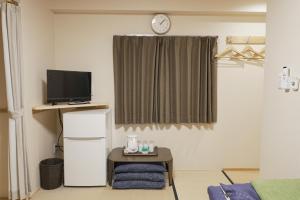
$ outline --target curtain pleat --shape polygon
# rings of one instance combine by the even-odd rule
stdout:
[[[154,91],[155,83],[154,85],[156,60],[156,38],[146,37],[135,37],[133,38],[129,37],[114,37],[113,47],[113,54],[117,56],[118,59],[114,59],[115,94],[115,98],[117,101],[115,105],[115,120],[117,124],[121,124],[125,122],[137,124],[146,123],[153,120],[154,112]]]
[[[114,69],[115,91],[115,120],[116,124],[134,124],[157,123],[171,124],[188,123],[211,123],[216,122],[217,118],[217,75],[215,55],[217,51],[217,37],[205,36],[156,36],[152,37],[146,36],[114,36],[113,43]]]
[[[1,5],[2,30],[4,57],[5,73],[8,109],[10,114],[9,125],[9,194],[9,198],[13,200],[18,199],[29,199],[31,189],[29,177],[28,163],[26,143],[26,139],[24,131],[23,101],[22,82],[21,52],[21,44],[20,40],[21,36],[20,12],[20,7],[9,3],[3,2]]]

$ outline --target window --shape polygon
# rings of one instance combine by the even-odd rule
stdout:
[[[115,95],[115,120],[116,124],[135,124],[158,123],[168,124],[189,123],[212,123],[217,121],[217,72],[215,55],[217,50],[217,37],[185,36],[114,36],[113,41],[114,71]]]

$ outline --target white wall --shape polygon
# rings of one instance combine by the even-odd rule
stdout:
[[[300,28],[299,13],[300,1],[288,0],[284,1],[276,0],[268,0],[267,27],[267,59],[265,71],[264,117],[262,134],[261,157],[261,175],[265,178],[300,178],[300,159],[299,155],[300,149],[300,125],[299,121],[300,117],[300,92],[294,92],[286,93],[277,89],[278,87],[278,76],[283,66],[290,66],[292,75],[300,77],[300,69],[299,50],[300,40],[298,36],[300,35]]]
[[[23,61],[24,75],[24,82],[25,118],[25,129],[27,136],[31,183],[32,183],[34,193],[39,187],[39,161],[46,158],[53,157],[53,145],[55,142],[55,134],[56,126],[55,113],[51,112],[32,114],[32,107],[43,104],[44,102],[45,91],[46,69],[48,66],[52,66],[54,58],[54,45],[53,22],[53,14],[50,12],[49,7],[50,0],[25,0],[21,2],[22,16]]]
[[[172,149],[176,169],[219,169],[225,167],[259,167],[259,138],[262,110],[263,82],[263,67],[248,64],[241,66],[227,63],[218,65],[218,122],[211,128],[182,126],[158,127],[146,127],[136,128],[113,127],[113,146],[123,146],[127,134],[136,133],[143,139],[152,139],[160,146],[166,146]],[[108,103],[113,107],[114,103],[112,44],[113,34],[148,33],[152,33],[150,25],[152,15],[122,15],[56,14],[55,19],[55,63],[58,69],[81,70],[92,71],[93,77],[93,101]],[[223,50],[226,35],[265,35],[264,17],[238,17],[220,16],[216,17],[194,16],[183,16],[171,15],[172,27],[169,34],[188,35],[219,35],[219,49]]]
[[[120,10],[124,11],[128,10],[133,11],[162,11],[166,12],[173,11],[206,11],[239,12],[266,12],[266,0],[250,0],[252,1],[234,0],[227,1],[221,0],[184,0],[186,1],[178,0],[114,0],[52,0],[52,8],[55,10],[95,11],[98,10]]]

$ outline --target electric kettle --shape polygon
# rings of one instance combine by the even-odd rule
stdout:
[[[127,151],[131,153],[133,153],[138,151],[138,136],[136,135],[128,135],[127,138]]]

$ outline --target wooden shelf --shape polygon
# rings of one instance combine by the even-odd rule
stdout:
[[[226,39],[226,43],[229,44],[246,44],[251,45],[249,44],[256,45],[254,44],[259,45],[264,45],[266,42],[266,37],[264,36],[228,36]]]
[[[74,105],[62,104],[54,105],[48,104],[37,106],[32,108],[32,112],[34,113],[39,112],[51,110],[66,109],[104,109],[109,108],[109,105],[107,104],[93,103],[89,103],[91,104],[80,104]]]

